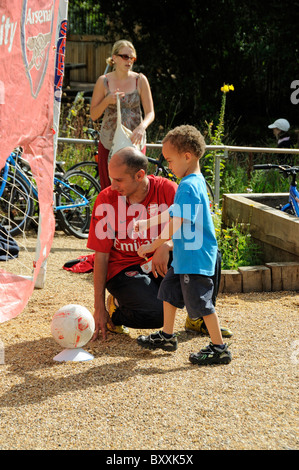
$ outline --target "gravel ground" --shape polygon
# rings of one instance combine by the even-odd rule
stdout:
[[[230,341],[233,360],[228,366],[199,367],[189,364],[188,355],[207,344],[208,338],[185,333],[184,328],[186,311],[178,311],[175,328],[179,333],[179,349],[174,353],[142,351],[136,344],[136,338],[143,330],[130,330],[130,337],[110,334],[105,343],[101,340],[89,344],[84,348],[95,356],[92,361],[59,363],[52,359],[62,349],[51,336],[50,325],[53,314],[61,307],[69,303],[80,303],[93,312],[93,274],[75,274],[62,269],[63,263],[87,252],[84,241],[56,233],[48,261],[46,285],[44,289],[35,290],[24,311],[16,318],[0,325],[0,338],[5,348],[5,362],[0,367],[0,450],[102,449],[112,450],[298,450],[298,383],[299,339],[298,326],[299,292],[258,293],[233,295],[220,294],[217,305],[221,324],[229,327],[235,332]]]

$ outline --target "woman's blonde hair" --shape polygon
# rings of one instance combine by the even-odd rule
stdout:
[[[119,41],[115,42],[112,48],[111,55],[110,57],[106,59],[106,63],[110,66],[112,67],[114,66],[114,62],[112,56],[114,55],[118,55],[119,51],[124,47],[128,47],[132,50],[135,57],[137,56],[136,51],[133,45],[130,41],[124,40],[117,40]]]

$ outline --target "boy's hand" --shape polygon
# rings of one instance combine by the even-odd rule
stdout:
[[[140,246],[137,252],[140,257],[142,257],[146,258],[146,254],[151,252],[154,250],[151,248],[151,244],[145,244]]]

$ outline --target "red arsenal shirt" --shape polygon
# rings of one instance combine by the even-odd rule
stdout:
[[[152,227],[144,233],[139,234],[133,233],[133,226],[134,220],[149,218],[164,211],[173,203],[174,197],[177,187],[176,183],[160,177],[148,175],[150,187],[147,195],[143,202],[139,204],[129,204],[125,196],[120,196],[118,192],[112,190],[110,186],[104,190],[98,195],[93,211],[91,222],[87,247],[98,252],[110,253],[107,280],[108,280],[127,267],[139,264],[145,260],[139,257],[137,253],[140,244],[149,243],[161,233],[161,227]]]

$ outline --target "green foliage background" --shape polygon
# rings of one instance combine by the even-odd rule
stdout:
[[[291,104],[291,83],[299,78],[299,2],[288,0],[283,2],[275,0],[270,1],[250,0],[246,2],[234,0],[186,0],[179,2],[171,0],[103,0],[99,2],[70,0],[69,5],[70,32],[94,34],[99,34],[112,41],[122,38],[133,40],[139,58],[135,69],[144,72],[149,79],[154,96],[156,119],[153,129],[171,119],[173,124],[190,123],[203,128],[205,121],[211,122],[218,114],[220,98],[220,88],[224,82],[234,84],[235,90],[226,111],[226,139],[229,133],[229,141],[237,140],[238,145],[264,145],[270,135],[267,125],[280,116],[290,120],[293,128],[299,125],[299,105]]]

